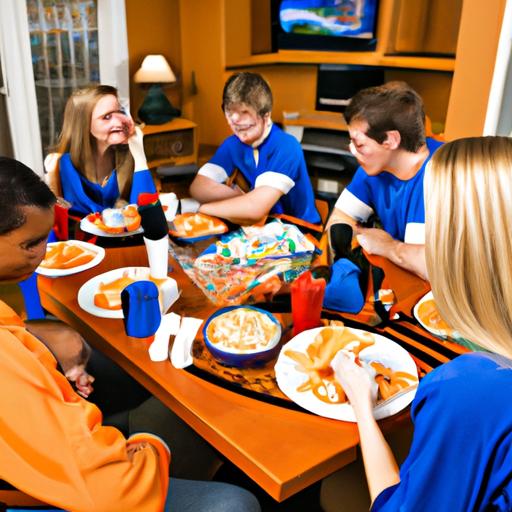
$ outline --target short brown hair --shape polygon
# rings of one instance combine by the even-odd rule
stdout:
[[[395,81],[379,86],[363,89],[354,95],[344,113],[345,120],[349,124],[353,121],[365,121],[369,124],[366,135],[380,144],[386,139],[386,131],[397,130],[401,137],[400,148],[410,152],[415,152],[425,144],[425,116],[422,99],[407,83]]]
[[[261,75],[249,72],[241,72],[232,75],[227,80],[223,90],[222,107],[223,111],[229,110],[229,108],[235,105],[245,104],[251,107],[261,116],[271,112],[273,103],[272,93],[269,85]]]

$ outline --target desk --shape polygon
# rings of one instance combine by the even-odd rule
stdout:
[[[341,113],[303,110],[296,113],[294,117],[290,118],[290,114],[283,118],[283,126],[285,131],[295,137],[301,144],[304,151],[307,165],[312,181],[313,187],[316,192],[327,194],[327,198],[335,200],[350,181],[358,165],[356,160],[350,152],[349,147],[348,127]]]
[[[81,273],[56,279],[39,276],[39,288],[43,305],[49,311],[78,330],[94,346],[108,355],[155,395],[217,449],[250,477],[276,500],[282,501],[356,459],[358,436],[356,425],[325,418],[276,406],[229,391],[182,370],[175,369],[169,361],[158,363],[151,362],[147,353],[148,342],[126,337],[122,320],[98,318],[83,311],[77,304],[77,292],[81,285],[94,276],[112,269],[133,265],[147,266],[147,258],[144,247],[135,247],[128,249],[107,249],[107,256],[99,266]],[[176,262],[172,262],[174,270],[170,275],[177,281],[182,294],[172,310],[181,314],[205,319],[216,309],[192,283]],[[407,421],[407,412],[379,422],[384,431],[396,430]],[[443,355],[441,362],[450,359]]]

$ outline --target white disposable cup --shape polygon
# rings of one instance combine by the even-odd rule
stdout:
[[[159,240],[153,240],[143,237],[147,252],[151,277],[158,279],[163,279],[167,277],[168,273],[168,261],[169,241],[168,236],[166,236]]]

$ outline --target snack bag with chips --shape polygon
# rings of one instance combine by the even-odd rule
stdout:
[[[189,249],[170,244],[173,255],[193,281],[215,305],[235,305],[249,302],[257,295],[268,292],[276,292],[285,283],[291,282],[309,268],[314,250],[314,246],[300,231],[296,226],[285,224],[277,219],[265,225],[241,228],[220,237],[216,243],[210,245],[198,253],[197,248]]]

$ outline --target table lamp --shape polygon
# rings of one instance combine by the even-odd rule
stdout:
[[[167,61],[163,55],[147,55],[144,59],[141,66],[134,75],[134,82],[142,84],[151,84],[144,99],[143,103],[138,111],[138,115],[139,119],[149,125],[156,125],[165,123],[176,117],[181,115],[181,111],[173,107],[163,90],[162,84],[176,83],[176,77]]]

